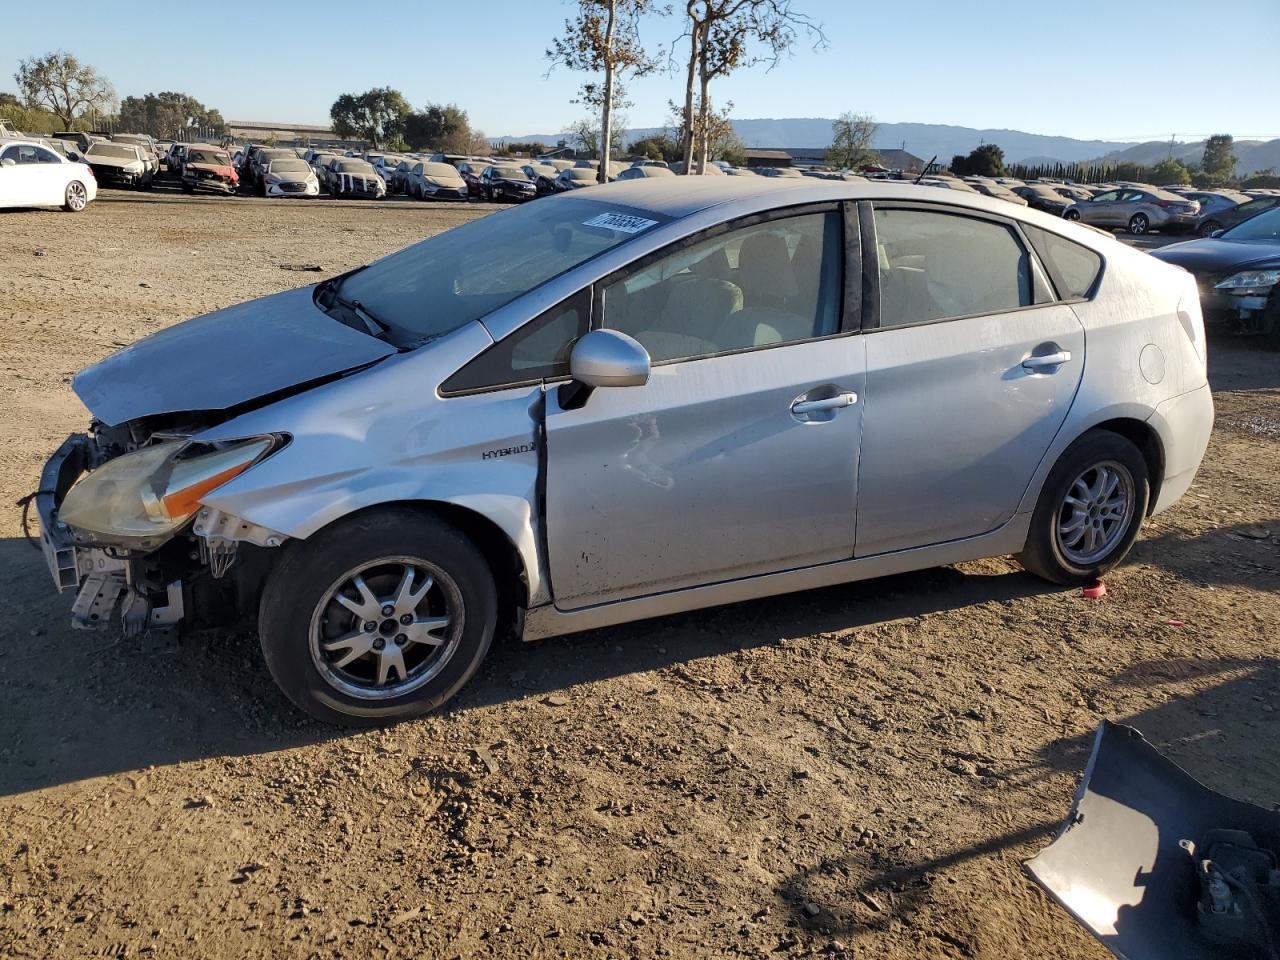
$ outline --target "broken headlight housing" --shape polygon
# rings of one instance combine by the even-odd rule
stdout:
[[[59,521],[97,541],[125,546],[154,546],[184,525],[198,509],[202,498],[267,457],[283,444],[278,437],[257,437],[216,445],[179,440],[154,444],[115,458],[84,476],[68,491],[58,511]]]

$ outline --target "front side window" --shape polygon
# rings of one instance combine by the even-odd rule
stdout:
[[[839,332],[842,258],[840,215],[834,211],[771,220],[739,228],[678,249],[608,284],[604,289],[604,325],[632,336],[644,346],[655,364],[826,336]]]
[[[1011,310],[1034,303],[1033,273],[1029,254],[1009,225],[962,215],[912,209],[874,209],[880,279],[880,327],[909,325],[943,319]]]

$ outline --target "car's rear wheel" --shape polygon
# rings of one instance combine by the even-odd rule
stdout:
[[[1148,217],[1144,214],[1138,213],[1132,216],[1128,223],[1128,230],[1131,235],[1144,235],[1148,233],[1150,225]]]
[[[1221,225],[1216,221],[1211,220],[1203,223],[1197,228],[1197,235],[1202,238],[1208,238],[1216,231],[1221,229]]]
[[[1070,221],[1081,221],[1081,215],[1078,210],[1067,209],[1063,214],[1064,218]]]
[[[370,725],[397,721],[427,712],[449,700],[474,673],[489,649],[496,626],[496,584],[483,555],[463,533],[439,519],[407,509],[389,509],[353,517],[291,547],[272,572],[264,589],[259,618],[261,644],[270,674],[293,703],[319,720],[350,725]]]
[[[88,196],[86,186],[79,180],[72,180],[67,186],[65,191],[63,209],[69,212],[78,213],[83,211],[88,203]]]
[[[1120,563],[1136,539],[1149,502],[1149,480],[1146,462],[1137,447],[1127,438],[1103,429],[1084,435],[1064,451],[1047,478],[1032,517],[1027,542],[1018,559],[1027,570],[1051,582],[1070,585],[1089,584]]]

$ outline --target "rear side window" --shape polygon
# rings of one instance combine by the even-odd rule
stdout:
[[[1058,292],[1060,299],[1088,298],[1101,272],[1103,262],[1100,255],[1090,249],[1056,234],[1028,224],[1023,224],[1023,228],[1038,253]]]
[[[967,216],[914,209],[876,209],[874,213],[880,280],[880,327],[885,328],[1017,309],[1035,303],[1034,280],[1030,255],[1009,225]]]

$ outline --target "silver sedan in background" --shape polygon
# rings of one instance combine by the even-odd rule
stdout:
[[[73,386],[93,417],[89,433],[70,436],[45,467],[35,499],[47,564],[82,627],[120,619],[129,633],[173,623],[256,623],[267,668],[292,702],[324,721],[367,724],[414,716],[448,701],[475,672],[498,632],[540,638],[670,613],[996,555],[1015,554],[1028,570],[1056,584],[1087,584],[1123,560],[1146,517],[1171,507],[1193,482],[1213,423],[1199,300],[1192,276],[1090,229],[970,192],[806,179],[672,177],[590,187],[474,220],[341,276],[199,317],[154,334],[77,375]]]
[[[1195,228],[1201,205],[1196,201],[1156,188],[1122,187],[1094,195],[1090,200],[1081,200],[1070,205],[1063,213],[1064,218],[1104,228],[1125,228],[1133,235],[1143,235],[1152,230],[1171,232],[1191,231]]]

